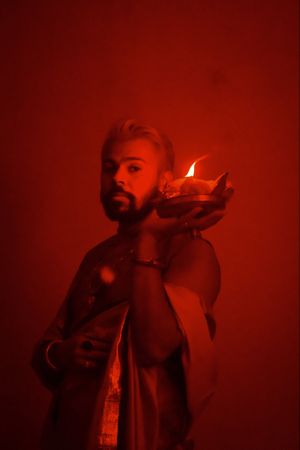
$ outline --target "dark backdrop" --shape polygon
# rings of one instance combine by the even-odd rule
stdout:
[[[297,450],[297,184],[298,168],[297,143],[298,73],[297,50],[298,6],[294,0],[160,1],[13,1],[1,2],[2,83],[4,99],[1,103],[2,127],[2,246],[1,368],[2,448],[6,450],[36,450],[38,437],[50,396],[40,385],[29,367],[31,350],[60,304],[76,268],[87,249],[112,233],[115,227],[108,222],[98,204],[99,148],[105,132],[114,120],[121,117],[137,117],[162,128],[172,137],[176,148],[178,174],[184,174],[192,160],[205,152],[211,155],[201,166],[203,178],[211,178],[228,169],[237,191],[224,221],[204,235],[214,243],[222,268],[222,289],[216,309],[218,329],[216,342],[219,354],[220,376],[218,391],[197,427],[202,450]]]

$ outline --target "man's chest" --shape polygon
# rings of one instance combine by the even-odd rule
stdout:
[[[93,316],[113,307],[118,304],[128,300],[131,291],[132,281],[132,264],[133,249],[129,247],[112,249],[92,259],[85,267],[75,284],[70,300],[70,315],[74,324],[88,315]]]
[[[132,290],[134,270],[135,241],[119,242],[108,248],[94,255],[87,262],[79,274],[74,287],[71,293],[69,306],[71,327],[79,322],[86,317],[92,317],[121,303],[129,300]],[[170,257],[172,251],[171,247],[165,249],[166,262]]]

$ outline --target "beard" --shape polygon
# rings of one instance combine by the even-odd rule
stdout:
[[[123,223],[134,223],[143,219],[154,210],[154,200],[158,198],[159,191],[156,185],[142,200],[141,204],[138,208],[136,198],[132,193],[124,191],[121,187],[116,187],[104,194],[101,190],[100,197],[106,216],[111,220]],[[126,204],[120,200],[114,200],[114,195],[119,194],[125,197]]]

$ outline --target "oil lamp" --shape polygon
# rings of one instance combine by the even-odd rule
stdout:
[[[204,210],[196,217],[200,217],[216,209],[223,208],[233,193],[233,189],[230,182],[227,182],[228,172],[223,173],[215,180],[204,180],[194,176],[195,171],[195,167],[198,162],[206,157],[205,155],[193,162],[186,175],[182,178],[175,179],[168,183],[161,193],[161,198],[156,207],[158,215],[163,218],[174,217],[178,217],[188,212],[197,207],[202,207]]]

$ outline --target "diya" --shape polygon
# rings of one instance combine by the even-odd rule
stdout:
[[[163,218],[177,217],[189,212],[194,208],[202,206],[203,210],[197,217],[200,217],[216,209],[224,208],[226,203],[232,195],[233,191],[231,183],[227,180],[228,176],[228,172],[223,173],[215,180],[204,180],[194,176],[195,166],[199,160],[204,158],[198,158],[191,166],[185,177],[176,179],[167,184],[161,193],[160,199],[157,203],[156,208],[158,215]]]

